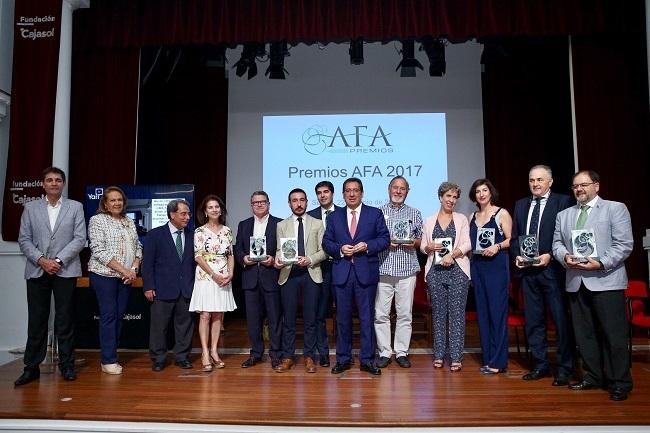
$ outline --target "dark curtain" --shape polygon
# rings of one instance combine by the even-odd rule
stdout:
[[[106,46],[132,46],[184,44],[235,44],[252,41],[263,42],[286,40],[290,42],[339,42],[358,37],[371,41],[384,41],[428,35],[445,36],[454,41],[489,35],[553,35],[586,34],[610,31],[626,31],[643,27],[643,0],[618,1],[606,0],[547,0],[543,1],[495,0],[276,0],[93,0],[90,5],[93,16],[93,43]]]
[[[554,178],[553,190],[570,195],[569,184],[574,171],[568,51],[568,37],[550,38],[498,38],[486,40],[482,59],[483,67],[482,80],[486,173],[500,193],[500,205],[512,210],[516,200],[530,193],[527,182],[529,169],[536,164],[544,164],[552,167]]]
[[[217,194],[225,200],[227,119],[228,115],[228,89],[223,67],[210,66],[204,47],[187,46],[180,48],[143,49],[142,56],[138,139],[137,184],[170,183],[190,183],[195,185],[195,200],[198,206],[203,198],[210,193]]]
[[[631,213],[635,242],[633,255],[626,263],[629,275],[634,278],[646,280],[648,274],[647,265],[647,253],[643,250],[642,241],[646,229],[650,228],[650,209],[646,187],[650,182],[648,166],[650,159],[650,114],[648,104],[648,90],[645,36],[641,33],[625,39],[602,37],[573,37],[574,82],[576,102],[576,121],[579,168],[596,170],[601,176],[600,194],[603,198],[626,203]]]

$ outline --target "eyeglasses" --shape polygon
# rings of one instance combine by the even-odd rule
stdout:
[[[571,186],[572,190],[576,190],[580,188],[586,188],[590,185],[592,185],[596,183],[597,182],[588,182],[590,183],[586,183],[574,184]]]
[[[348,188],[344,190],[344,193],[348,194],[353,193],[359,193],[362,191],[358,188]]]
[[[260,200],[262,201],[253,201],[251,202],[251,206],[264,206],[269,202],[265,200]]]

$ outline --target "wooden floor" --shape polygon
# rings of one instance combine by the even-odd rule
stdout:
[[[0,367],[0,418],[121,421],[306,426],[342,426],[373,427],[384,426],[417,427],[645,425],[650,425],[650,352],[647,338],[635,339],[638,346],[633,357],[634,391],[626,402],[610,402],[607,392],[600,390],[579,392],[551,386],[551,377],[530,383],[520,379],[527,370],[525,357],[512,352],[508,373],[488,377],[479,375],[480,353],[466,353],[463,372],[451,373],[448,368],[434,371],[429,354],[412,355],[413,368],[403,370],[393,362],[379,378],[358,371],[358,360],[353,369],[341,375],[332,375],[328,369],[320,367],[316,374],[305,374],[301,356],[297,367],[287,373],[274,373],[268,361],[248,369],[239,368],[246,355],[229,348],[223,349],[226,368],[209,373],[199,371],[200,355],[192,354],[195,370],[183,370],[171,365],[161,372],[153,372],[146,351],[120,353],[125,373],[119,377],[100,373],[99,354],[95,351],[78,352],[78,381],[64,382],[59,374],[45,367],[39,381],[15,389],[12,383],[22,372],[22,361],[18,360]],[[237,339],[237,327],[227,324],[229,340]],[[468,341],[474,339],[473,333],[468,331]]]

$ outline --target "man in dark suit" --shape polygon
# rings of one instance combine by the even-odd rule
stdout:
[[[323,240],[323,248],[333,258],[332,277],[332,284],[336,293],[337,315],[337,325],[336,364],[332,369],[333,374],[341,373],[351,367],[352,355],[352,303],[356,302],[360,323],[361,344],[360,357],[360,369],[374,375],[380,375],[381,371],[374,363],[376,344],[374,330],[374,304],[379,278],[379,262],[378,253],[389,247],[390,237],[382,212],[374,207],[362,205],[363,185],[359,178],[349,178],[343,184],[343,192],[346,208],[333,213],[327,219],[327,226]]]
[[[599,197],[599,174],[590,170],[583,170],[574,175],[572,185],[577,204],[561,212],[557,216],[553,241],[553,252],[555,257],[566,269],[566,289],[569,294],[574,331],[582,360],[584,375],[581,381],[569,385],[569,389],[581,391],[607,386],[611,400],[618,401],[626,400],[633,386],[627,347],[628,323],[626,318],[624,292],[629,284],[624,263],[633,250],[633,237],[630,213],[623,203],[603,199]],[[595,239],[595,257],[588,257],[583,261],[576,257],[576,243],[572,232],[577,229],[590,230]]]
[[[145,239],[142,267],[144,297],[152,303],[150,313],[150,337],[149,348],[153,371],[160,371],[164,368],[167,354],[167,330],[170,320],[173,320],[175,335],[174,353],[176,365],[184,369],[191,369],[192,365],[188,357],[191,350],[193,330],[193,323],[189,308],[189,303],[193,291],[195,263],[194,258],[193,234],[187,227],[191,217],[190,204],[186,200],[178,199],[169,202],[167,207],[168,223],[149,231]]]
[[[535,165],[529,172],[529,185],[532,195],[519,200],[515,204],[511,246],[510,250],[515,259],[515,264],[522,276],[521,280],[524,297],[524,312],[526,324],[526,332],[534,363],[530,372],[523,376],[523,380],[537,380],[549,375],[551,371],[547,350],[546,311],[547,307],[556,325],[557,370],[552,386],[566,386],[573,371],[573,341],[566,311],[563,289],[564,280],[562,267],[552,258],[552,243],[556,217],[559,212],[571,206],[574,202],[569,196],[555,193],[550,190],[553,183],[552,170],[546,165]],[[528,234],[537,236],[539,252],[538,262],[528,265],[520,254],[519,236]]]
[[[319,296],[316,320],[316,327],[317,339],[316,344],[317,350],[320,356],[320,365],[323,367],[329,367],[330,363],[329,358],[329,348],[327,334],[326,321],[334,294],[331,290],[331,281],[332,259],[329,257],[320,264],[321,268],[323,281],[321,285]],[[327,217],[333,212],[342,208],[333,204],[334,191],[334,187],[332,183],[328,181],[321,181],[315,186],[315,190],[320,206],[309,211],[308,214],[313,217],[321,220],[325,229],[327,225]]]
[[[79,253],[86,243],[86,228],[82,205],[78,202],[61,197],[66,181],[65,174],[60,168],[50,167],[43,171],[44,198],[26,203],[22,214],[18,240],[21,252],[26,256],[25,276],[27,288],[28,322],[28,335],[24,357],[24,372],[15,382],[16,387],[38,379],[40,375],[39,365],[45,359],[47,348],[48,321],[50,312],[50,302],[53,293],[55,301],[54,333],[58,340],[59,368],[65,380],[71,381],[76,379],[74,368],[74,290],[76,277],[81,276],[81,268]]]
[[[268,194],[263,191],[255,191],[251,196],[251,204],[253,216],[240,222],[238,226],[235,248],[235,259],[243,268],[241,281],[245,297],[248,334],[251,344],[250,357],[241,364],[242,368],[252,367],[261,361],[264,353],[263,328],[264,319],[268,318],[269,331],[271,343],[269,354],[274,369],[279,366],[282,353],[281,309],[280,292],[278,281],[279,277],[279,270],[274,267],[274,256],[270,253],[275,253],[277,245],[276,232],[278,223],[281,219],[269,214],[270,204]],[[250,237],[259,238],[263,236],[266,238],[266,258],[261,261],[250,260]]]

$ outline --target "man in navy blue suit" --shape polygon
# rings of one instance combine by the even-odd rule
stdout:
[[[243,267],[242,276],[242,287],[244,291],[245,299],[248,335],[251,344],[250,357],[241,363],[241,368],[249,368],[260,362],[264,353],[263,328],[264,319],[268,318],[269,332],[271,343],[269,353],[272,368],[277,368],[280,364],[280,359],[282,354],[281,301],[279,283],[279,270],[274,267],[274,255],[277,245],[276,228],[281,219],[269,214],[270,204],[268,194],[263,191],[255,191],[251,196],[251,205],[253,216],[240,222],[238,227],[234,252],[236,261]],[[262,261],[253,261],[250,257],[250,239],[253,236],[258,238],[266,236],[266,259]]]
[[[553,181],[551,168],[544,165],[536,165],[529,170],[529,185],[532,195],[516,201],[513,217],[513,225],[510,251],[515,258],[515,264],[522,275],[522,286],[524,297],[524,312],[526,324],[526,332],[534,363],[530,372],[522,376],[523,380],[537,380],[549,375],[551,371],[547,353],[546,309],[548,309],[556,325],[557,361],[557,371],[552,386],[567,386],[573,370],[573,340],[570,329],[563,292],[564,278],[563,268],[552,258],[552,244],[557,213],[573,205],[574,201],[568,196],[550,191]],[[527,266],[520,255],[519,236],[528,234],[537,235],[539,251],[538,263]]]
[[[331,290],[332,259],[329,257],[320,264],[323,280],[320,291],[316,319],[316,333],[317,339],[316,344],[317,350],[320,356],[320,366],[325,367],[329,367],[330,363],[329,358],[329,349],[326,325],[326,320],[334,294]],[[334,191],[334,187],[332,183],[328,181],[321,181],[315,186],[315,190],[320,206],[308,212],[309,215],[322,221],[324,229],[327,227],[327,218],[331,213],[342,208],[333,204]]]
[[[379,262],[378,253],[389,247],[390,236],[382,213],[379,209],[362,204],[363,192],[363,184],[359,178],[349,178],[343,184],[343,192],[346,208],[333,213],[327,219],[327,226],[323,240],[323,249],[333,258],[332,283],[336,294],[337,320],[336,364],[331,371],[335,375],[350,369],[352,361],[352,305],[354,300],[357,306],[360,324],[361,343],[360,358],[360,369],[374,375],[380,375],[381,371],[374,363],[376,344],[374,330],[374,304],[379,278]]]
[[[169,202],[167,208],[169,222],[148,232],[145,240],[142,267],[144,296],[152,303],[150,313],[150,337],[149,348],[153,371],[160,371],[164,368],[167,354],[167,329],[170,321],[173,320],[175,336],[174,352],[176,365],[184,369],[191,369],[192,365],[188,357],[191,350],[193,330],[193,322],[189,310],[189,302],[192,295],[194,280],[194,253],[193,234],[187,227],[191,217],[190,204],[185,200],[177,199]]]

